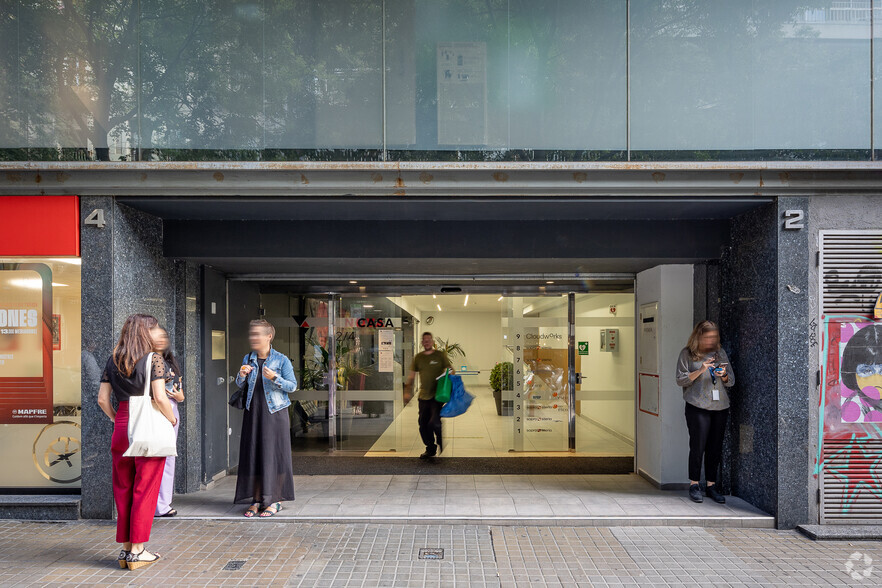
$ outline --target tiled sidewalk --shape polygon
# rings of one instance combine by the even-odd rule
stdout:
[[[455,525],[273,523],[258,520],[210,521],[157,520],[149,546],[163,554],[162,562],[135,572],[117,568],[113,523],[97,522],[40,523],[0,520],[0,586],[289,586],[496,587],[523,586],[880,586],[882,542],[815,542],[788,530],[682,527],[570,527]],[[419,550],[424,547],[444,549],[442,560],[419,559]],[[230,571],[222,569],[231,561],[242,562],[241,569]]]
[[[707,499],[699,505],[690,501],[685,491],[659,491],[639,476],[633,475],[569,475],[551,476],[461,475],[307,476],[295,476],[296,501],[288,502],[274,520],[290,520],[324,522],[401,522],[420,521],[513,524],[625,525],[680,525],[774,527],[774,519],[736,497],[728,497],[724,506]],[[236,478],[221,479],[211,490],[175,497],[174,504],[182,517],[239,519],[247,505],[232,505]]]

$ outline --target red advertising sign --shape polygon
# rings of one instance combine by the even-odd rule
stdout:
[[[1,263],[0,268],[0,424],[53,423],[52,340],[52,283],[51,270],[47,265],[39,263]]]
[[[3,219],[4,228],[0,235],[0,256],[80,256],[79,200],[77,196],[1,196],[0,201],[0,215]]]

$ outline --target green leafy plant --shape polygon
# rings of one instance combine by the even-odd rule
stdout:
[[[343,341],[338,340],[336,346],[337,378],[338,385],[343,389],[347,389],[351,378],[359,374],[367,375],[371,371],[370,367],[360,365],[357,353],[350,353],[351,347]],[[302,381],[300,387],[304,389],[322,389],[327,385],[325,380],[330,368],[328,350],[323,347],[319,347],[320,359],[313,356],[304,356],[304,366],[301,372]]]
[[[304,390],[313,390],[320,389],[324,382],[324,377],[325,373],[314,360],[310,361],[310,358],[304,356],[304,365],[300,372],[298,380],[298,388]]]
[[[337,377],[338,385],[344,390],[348,390],[352,378],[358,375],[365,375],[369,374],[371,370],[369,367],[360,365],[358,353],[350,353],[348,347],[346,350],[337,356]]]
[[[451,359],[459,356],[464,358],[467,355],[459,343],[452,342],[448,339],[443,339],[439,337],[435,339],[435,347],[443,352]]]
[[[510,362],[502,362],[495,365],[490,374],[490,384],[493,391],[509,390],[513,390],[513,364]]]

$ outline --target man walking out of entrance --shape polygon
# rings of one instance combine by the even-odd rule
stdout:
[[[449,359],[443,351],[435,349],[433,335],[429,332],[424,332],[420,341],[424,350],[414,356],[412,368],[405,385],[405,401],[409,402],[412,397],[412,387],[417,371],[420,375],[420,387],[418,397],[419,415],[418,419],[420,435],[427,449],[419,458],[424,459],[433,457],[442,451],[442,429],[440,413],[442,404],[435,399],[435,391],[437,380],[448,368],[451,374],[456,373]]]

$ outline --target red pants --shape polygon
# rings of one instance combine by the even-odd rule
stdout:
[[[129,406],[128,402],[121,402],[115,418],[115,424],[111,442],[112,464],[112,480],[113,492],[117,510],[117,542],[143,543],[148,541],[156,507],[166,458],[162,457],[124,457],[123,453],[128,449],[128,428]]]

